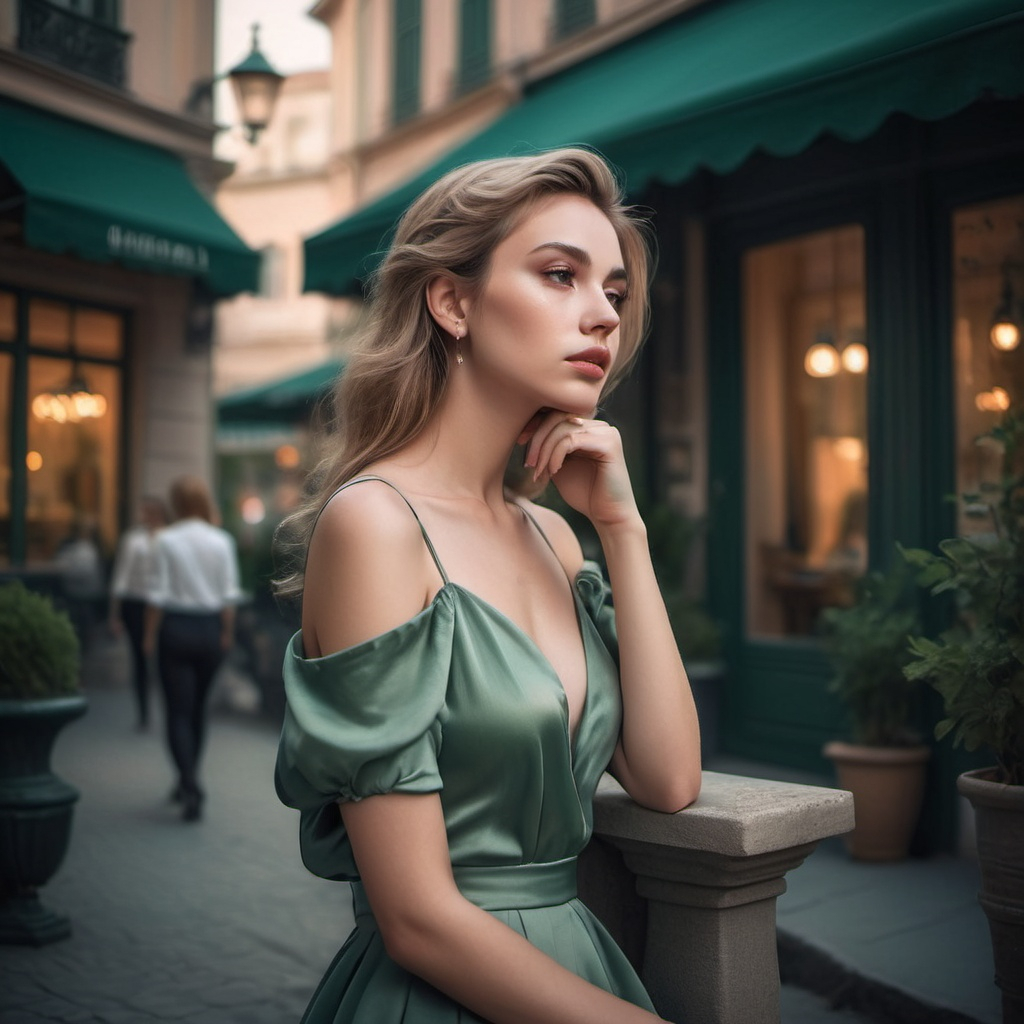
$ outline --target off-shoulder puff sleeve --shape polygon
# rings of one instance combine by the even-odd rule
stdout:
[[[609,652],[618,666],[619,650],[611,588],[601,568],[597,562],[586,560],[575,578],[575,585],[585,610],[595,625]]]
[[[301,632],[293,637],[286,652],[283,671],[287,702],[275,772],[275,785],[281,802],[302,812],[301,839],[307,867],[321,874],[322,855],[345,839],[337,803],[390,792],[429,793],[443,788],[437,763],[447,711],[445,702],[451,659],[454,608],[443,590],[425,611],[391,631],[350,648],[319,658],[303,658]]]

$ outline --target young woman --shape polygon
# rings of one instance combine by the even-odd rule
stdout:
[[[337,449],[319,468],[317,493],[292,522],[307,553],[304,570],[284,581],[283,592],[302,595],[302,625],[285,658],[287,709],[275,777],[282,801],[301,810],[301,854],[312,872],[352,882],[357,925],[309,1004],[306,1023],[638,1022],[658,1019],[638,978],[600,924],[575,897],[575,859],[590,837],[592,798],[601,773],[608,768],[637,802],[673,813],[696,799],[700,777],[699,738],[693,702],[657,587],[617,431],[594,416],[599,400],[636,354],[645,322],[649,256],[642,226],[622,204],[614,177],[597,154],[564,149],[532,157],[485,161],[452,171],[408,209],[374,282],[364,348],[348,367],[336,402],[342,431]],[[611,590],[560,516],[505,491],[503,473],[517,442],[532,483],[552,482],[567,503],[591,519],[602,544]]]
[[[191,823],[200,820],[204,795],[199,783],[199,766],[205,738],[208,699],[216,672],[233,643],[235,608],[240,592],[236,547],[232,536],[215,524],[215,511],[210,491],[201,479],[185,476],[174,481],[169,492],[174,522],[157,534],[154,578],[147,609],[144,645],[147,653],[156,652],[164,699],[167,744],[179,777],[171,798],[182,804],[182,819]]]

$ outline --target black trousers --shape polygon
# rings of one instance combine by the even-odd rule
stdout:
[[[212,681],[223,657],[221,646],[221,619],[219,613],[189,613],[167,612],[162,619],[158,641],[158,664],[165,701],[167,744],[178,772],[181,791],[186,794],[199,794],[198,767],[205,736],[207,703]]]
[[[132,679],[137,711],[138,721],[141,726],[147,725],[149,717],[149,670],[148,659],[143,649],[146,602],[131,598],[123,598],[120,602],[120,616],[125,628],[131,650],[133,674]]]

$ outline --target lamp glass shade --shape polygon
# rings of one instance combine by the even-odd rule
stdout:
[[[273,72],[252,71],[240,72],[236,70],[230,73],[230,77],[240,118],[250,136],[254,138],[269,124],[283,80],[281,76]]]

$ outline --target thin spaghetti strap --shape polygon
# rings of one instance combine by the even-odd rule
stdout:
[[[445,585],[447,585],[450,581],[427,532],[415,508],[399,488],[385,478],[372,475],[366,475],[351,479],[336,489],[324,503],[317,516],[317,520],[332,499],[343,490],[355,484],[371,481],[381,482],[389,487],[399,495],[408,507],[416,521],[426,546]]]
[[[533,525],[549,548],[559,561],[558,554],[547,535],[536,519],[528,509],[516,500],[516,505]]]

